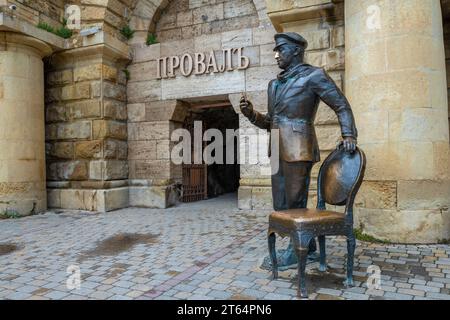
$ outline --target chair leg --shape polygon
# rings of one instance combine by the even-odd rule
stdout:
[[[327,271],[326,259],[325,242],[325,236],[319,236],[318,238],[319,242],[320,254],[320,263],[319,270],[320,272],[324,272]]]
[[[347,259],[347,279],[344,283],[348,286],[354,286],[353,277],[354,256],[355,249],[356,245],[356,241],[353,232],[351,232],[351,233],[347,238],[347,248],[348,252]]]
[[[275,248],[276,242],[276,237],[275,233],[271,233],[270,235],[269,233],[268,240],[269,254],[271,259],[272,265],[272,269],[273,279],[277,279],[278,277],[278,269],[276,251],[276,246]]]
[[[301,298],[308,298],[307,288],[306,287],[306,272],[305,274],[306,264],[307,258],[308,248],[296,247],[296,252],[298,259],[298,297]]]

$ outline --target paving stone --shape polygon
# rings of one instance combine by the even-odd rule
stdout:
[[[0,241],[14,239],[32,250],[19,254],[14,252],[7,256],[0,256],[0,299],[134,299],[139,300],[154,299],[227,299],[243,296],[259,299],[297,299],[296,269],[280,273],[280,279],[272,281],[270,272],[258,268],[262,258],[267,255],[266,241],[267,215],[269,211],[248,212],[252,219],[246,219],[247,212],[235,209],[233,202],[227,196],[196,203],[183,204],[167,209],[125,209],[99,215],[68,210],[61,214],[49,213],[33,217],[26,217],[12,221],[0,220]],[[325,284],[309,293],[312,299],[449,299],[450,290],[450,245],[387,245],[358,242],[355,259],[355,287],[339,290],[332,282]],[[85,255],[94,251],[107,238],[124,233],[157,235],[155,244],[140,243],[122,252],[106,256]],[[327,241],[328,263],[333,276],[342,278],[345,272],[346,241],[338,237],[330,237]],[[74,263],[80,265],[82,278],[80,290],[67,290],[66,283],[68,276],[65,269]],[[366,281],[368,277],[367,267],[376,263],[382,270],[381,290],[368,290]],[[312,281],[311,272],[316,272],[317,264],[307,266],[307,281]],[[279,240],[277,246],[286,247],[290,239]],[[172,222],[178,218],[184,219],[180,225]],[[152,299],[151,292],[158,292]]]

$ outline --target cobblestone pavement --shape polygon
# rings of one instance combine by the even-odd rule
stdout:
[[[268,272],[258,268],[262,260],[267,253],[266,234],[268,212],[247,212],[236,210],[236,196],[228,195],[220,198],[192,204],[185,204],[166,210],[131,208],[103,214],[68,211],[57,213],[53,212],[21,219],[0,221],[0,299],[272,299],[296,299],[296,271],[280,272],[280,280],[272,281]],[[358,242],[355,257],[355,271],[356,287],[348,288],[343,287],[346,246],[345,239],[331,238],[327,241],[329,271],[325,273],[317,272],[318,264],[308,265],[308,280],[310,299],[403,299],[407,300],[436,299],[450,299],[450,245],[384,245]],[[366,268],[376,264],[381,270],[381,288],[377,290],[367,288],[368,278],[372,273]],[[66,283],[75,273],[68,273],[68,266],[79,266],[81,275],[81,288],[69,290]],[[276,242],[281,247],[287,246],[287,239]]]

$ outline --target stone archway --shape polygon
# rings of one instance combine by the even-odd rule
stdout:
[[[145,43],[149,32],[154,32],[156,25],[164,11],[169,5],[173,1],[169,0],[134,0],[132,3],[133,13],[130,20],[130,25],[132,29],[136,30],[135,37],[131,40],[131,44]],[[260,23],[265,24],[270,23],[265,10],[266,8],[266,0],[250,0],[254,4]],[[202,6],[208,3],[208,1],[200,0],[185,0],[181,5],[181,7],[191,6],[197,8]],[[110,0],[108,6],[112,6],[113,1]],[[239,3],[244,1],[235,1]]]
[[[238,100],[244,91],[263,112],[267,105],[267,84],[279,72],[273,57],[273,36],[276,32],[265,14],[265,1],[242,0],[238,1],[224,1],[217,5],[204,5],[205,1],[196,1],[176,0],[169,3],[158,1],[159,6],[155,6],[154,1],[140,1],[136,4],[135,13],[131,20],[132,27],[137,29],[136,36],[130,43],[133,53],[133,61],[129,67],[130,77],[127,94],[129,117],[128,121],[130,182],[130,204],[141,206],[168,206],[172,187],[180,178],[180,168],[171,164],[169,156],[171,148],[170,136],[173,131],[181,126],[183,111],[189,99],[207,99],[211,102],[224,96],[233,104],[234,109],[238,112]],[[157,79],[157,69],[158,59],[171,56],[181,56],[186,53],[213,53],[219,59],[225,48],[243,48],[243,54],[250,59],[249,69],[184,77],[180,74],[173,78],[165,79]],[[270,178],[259,175],[259,167],[244,164],[241,168],[241,194],[252,189],[255,184],[259,186],[259,192],[270,198]],[[157,34],[159,43],[148,46],[144,43],[149,30]],[[239,124],[241,128],[251,127],[247,120],[240,116]],[[174,112],[166,112],[167,108]],[[235,56],[232,64],[236,63]]]

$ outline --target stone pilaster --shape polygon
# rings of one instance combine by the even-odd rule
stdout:
[[[0,32],[0,189],[0,215],[27,215],[36,213],[46,210],[47,204],[45,182],[45,156],[44,139],[45,135],[44,118],[44,71],[42,58],[52,53],[51,47],[42,41],[28,36],[12,32]]]
[[[450,238],[450,223],[449,142],[448,111],[441,7],[439,0],[376,1],[345,0],[346,47],[346,93],[353,107],[360,135],[359,140],[360,145],[367,155],[368,164],[364,183],[357,200],[356,226],[373,236],[397,242],[418,243],[434,242]]]
[[[126,91],[127,73],[124,71],[128,62],[128,52],[126,47],[113,47],[108,43],[100,43],[80,48],[67,50],[54,55],[47,65],[46,81],[47,85],[46,94],[46,120],[47,162],[49,206],[54,208],[75,209],[94,211],[108,211],[128,206],[127,120],[126,101]]]

